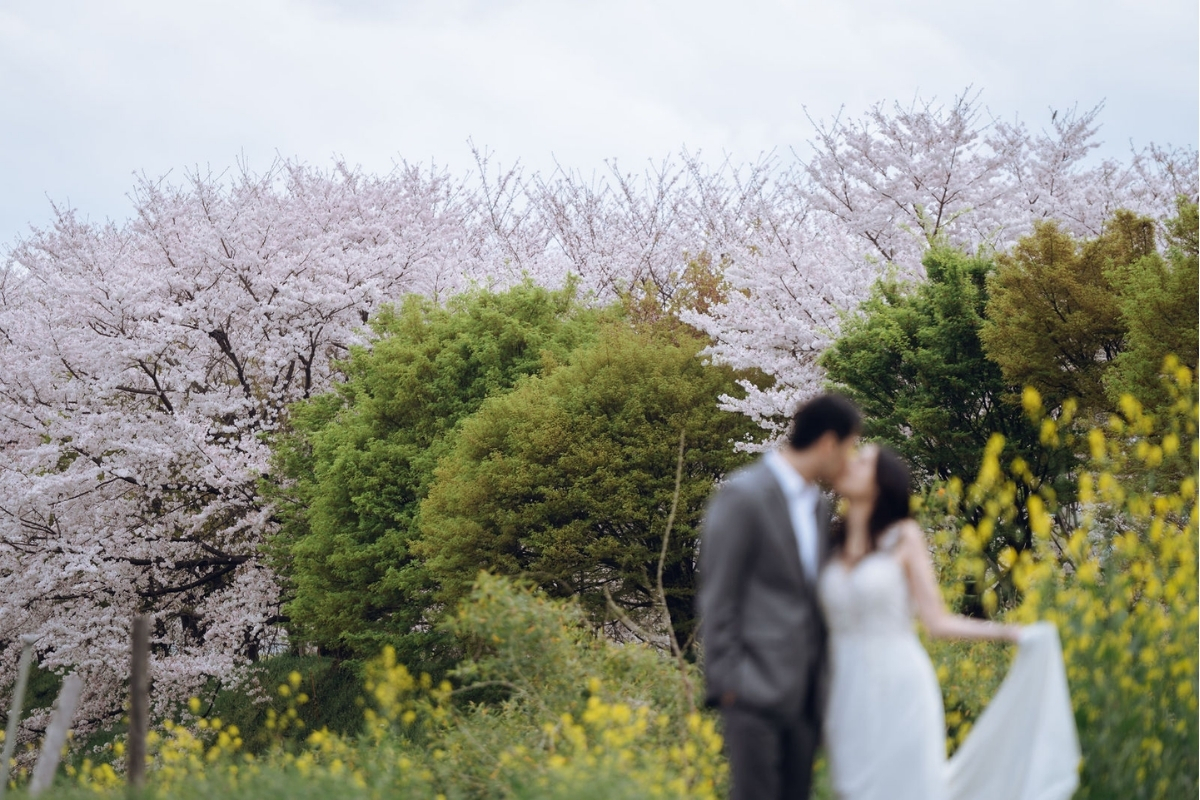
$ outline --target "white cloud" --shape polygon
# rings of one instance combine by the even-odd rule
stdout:
[[[1108,102],[1102,120],[1111,152],[1152,141],[1197,144],[1197,8],[1194,2],[1103,0],[1032,0],[967,4],[950,0],[806,2],[746,0],[736,3],[667,0],[552,1],[218,0],[186,4],[133,0],[44,2],[16,0],[0,12],[0,244],[49,217],[48,199],[71,202],[94,219],[125,216],[132,171],[161,174],[198,164],[226,168],[243,152],[253,166],[265,166],[277,153],[324,164],[336,153],[371,170],[387,170],[396,159],[437,160],[458,169],[469,165],[468,138],[495,151],[500,159],[546,169],[553,161],[590,171],[608,156],[634,167],[684,147],[749,159],[764,150],[802,145],[811,132],[803,110],[828,119],[843,105],[854,114],[875,101],[935,96],[949,101],[969,84],[981,89],[992,113],[1044,124],[1048,108]]]

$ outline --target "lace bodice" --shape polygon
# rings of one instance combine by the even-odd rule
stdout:
[[[831,560],[819,579],[819,594],[830,634],[835,637],[839,635],[913,633],[913,611],[904,570],[892,552],[900,531],[895,527],[880,539],[877,550],[865,556],[851,568],[838,559]]]

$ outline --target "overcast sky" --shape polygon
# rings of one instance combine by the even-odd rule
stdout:
[[[804,109],[817,119],[860,113],[874,102],[936,97],[949,103],[969,85],[983,90],[982,101],[993,115],[1044,127],[1051,110],[1106,104],[1101,120],[1106,155],[1151,143],[1197,146],[1200,110],[1197,0],[826,0],[817,3],[792,0],[338,0],[0,0],[0,252],[24,230],[49,223],[52,202],[72,205],[91,220],[125,219],[135,171],[157,176],[198,166],[224,170],[243,155],[254,169],[266,168],[277,155],[327,166],[337,154],[372,171],[388,171],[397,160],[436,160],[459,172],[471,166],[469,138],[501,159],[545,170],[557,163],[590,172],[610,157],[633,169],[683,148],[749,161],[763,151],[802,147],[812,133]]]

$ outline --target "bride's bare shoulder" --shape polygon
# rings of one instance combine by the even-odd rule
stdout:
[[[919,548],[924,549],[926,545],[926,538],[924,532],[918,523],[911,518],[897,522],[895,536],[897,541],[897,545],[906,548]]]

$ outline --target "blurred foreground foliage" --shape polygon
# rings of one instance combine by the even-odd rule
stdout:
[[[1197,600],[1197,387],[1195,373],[1169,356],[1162,390],[1167,399],[1151,414],[1129,394],[1120,399],[1120,410],[1098,427],[1080,432],[1067,414],[1048,415],[1036,390],[1025,390],[1024,405],[1047,447],[1070,447],[1086,455],[1087,463],[1076,472],[1076,500],[1062,503],[1049,486],[1035,484],[1027,466],[1020,458],[1002,464],[1003,441],[990,442],[978,478],[969,487],[954,479],[929,488],[919,513],[934,540],[945,591],[953,603],[963,603],[967,592],[982,590],[982,605],[1012,621],[1051,620],[1060,630],[1083,755],[1080,798],[1171,798],[1196,796],[1200,771],[1197,702],[1198,605]],[[958,745],[1007,669],[1007,653],[994,644],[931,643],[946,699],[949,747]],[[1021,552],[1008,547],[993,556],[988,546],[997,531],[1022,516],[1034,534],[1034,546]],[[959,519],[977,515],[979,523],[960,527]],[[1024,502],[1018,506],[1020,484],[1027,486]]]

